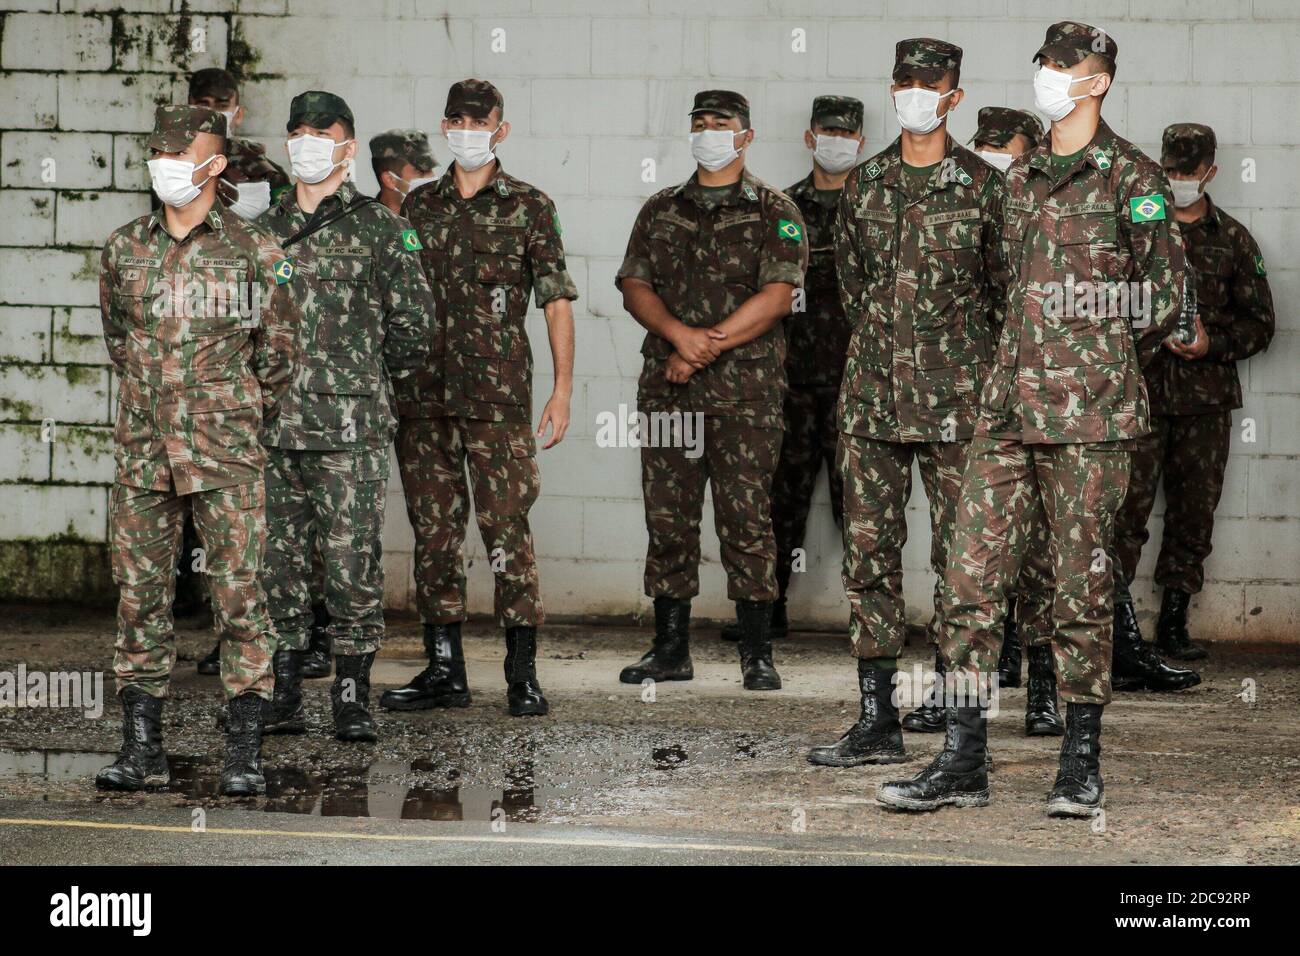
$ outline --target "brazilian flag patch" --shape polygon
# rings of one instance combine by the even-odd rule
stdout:
[[[778,223],[777,231],[780,236],[785,239],[796,242],[802,240],[803,232],[799,224],[793,221],[785,219],[781,219]]]
[[[1267,275],[1265,264],[1262,255],[1256,255],[1254,259],[1257,274],[1262,277]]]
[[[408,251],[418,251],[423,248],[415,229],[403,229],[401,235],[404,247]]]
[[[283,259],[273,265],[272,270],[277,285],[282,285],[290,281],[294,274],[294,267],[290,259]]]
[[[1152,194],[1145,196],[1134,197],[1130,199],[1130,214],[1133,223],[1164,220],[1166,216],[1165,200],[1161,194]]]

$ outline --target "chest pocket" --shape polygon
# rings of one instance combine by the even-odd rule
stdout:
[[[1123,277],[1121,256],[1117,240],[1117,225],[1114,212],[1078,212],[1065,206],[1058,221],[1057,234],[1063,271],[1079,278],[1089,278],[1095,281],[1117,280]]]
[[[925,223],[927,252],[926,261],[927,269],[926,282],[929,287],[970,285],[981,273],[980,253],[981,225],[978,209],[959,211],[963,218],[947,222]],[[949,214],[937,214],[937,218]]]
[[[370,283],[373,273],[373,263],[370,256],[352,255],[322,255],[317,256],[315,263],[316,276],[320,279],[329,282],[358,283]]]
[[[859,207],[854,210],[854,219],[860,238],[861,245],[872,253],[864,264],[868,270],[875,272],[880,271],[884,265],[892,260],[894,250],[895,214],[887,209]]]
[[[525,232],[524,226],[474,226],[471,235],[476,279],[480,284],[501,287],[513,287],[522,283],[524,275]]]
[[[760,213],[754,212],[728,218],[719,222],[714,231],[714,245],[715,265],[717,272],[727,284],[740,286],[750,291],[756,291],[760,247],[762,243],[761,230],[765,227]]]
[[[140,328],[151,328],[157,322],[153,314],[153,273],[143,267],[128,267],[119,270],[119,281],[114,293],[120,308],[125,312],[131,327]]]
[[[1203,313],[1203,320],[1212,324],[1217,317],[1207,313],[1220,312],[1229,306],[1231,297],[1230,287],[1235,268],[1232,253],[1229,249],[1211,247],[1190,252],[1188,257],[1195,271],[1197,303]]]
[[[1006,263],[1014,275],[1019,275],[1025,237],[1032,214],[1027,210],[1015,209],[1008,206],[1004,211],[1002,234],[1003,255]]]
[[[222,269],[190,277],[196,288],[202,288],[204,293],[204,307],[190,316],[190,334],[196,336],[219,335],[227,334],[236,328],[249,327],[253,324],[253,291],[249,288],[247,280],[248,274],[245,269]]]

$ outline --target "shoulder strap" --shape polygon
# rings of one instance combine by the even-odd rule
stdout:
[[[358,195],[353,201],[331,215],[318,219],[315,213],[303,228],[281,243],[281,247],[286,249],[290,246],[310,236],[331,224],[349,215],[366,204],[378,202],[374,197]]]

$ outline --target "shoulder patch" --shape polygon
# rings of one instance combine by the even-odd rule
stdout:
[[[1164,220],[1166,216],[1165,201],[1161,194],[1152,194],[1130,198],[1130,216],[1132,223]]]
[[[882,170],[878,163],[873,160],[864,168],[864,175],[869,179],[876,179],[881,175]]]
[[[423,248],[415,229],[402,229],[401,236],[404,248],[408,251],[418,251]]]
[[[291,184],[285,184],[272,189],[270,196],[271,202],[274,204],[278,202],[282,196],[293,188]]]
[[[750,183],[743,183],[741,191],[743,196],[747,201],[754,202],[758,200],[758,195]]]
[[[1254,262],[1257,275],[1263,277],[1267,275],[1264,259],[1262,255],[1256,255],[1254,258]]]
[[[1104,151],[1099,148],[1093,148],[1092,157],[1099,170],[1105,171],[1111,167],[1111,161]]]
[[[970,186],[973,182],[972,177],[961,167],[959,166],[955,168],[954,177],[958,182],[964,186]]]
[[[294,274],[294,267],[291,259],[283,259],[273,265],[272,270],[277,285],[282,285],[290,281]]]
[[[779,219],[777,229],[778,235],[787,240],[797,242],[801,240],[803,236],[803,231],[799,224],[791,220],[785,219]]]

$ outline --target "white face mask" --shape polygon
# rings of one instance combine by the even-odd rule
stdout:
[[[494,159],[494,151],[491,140],[497,131],[454,129],[447,129],[446,136],[449,148],[459,166],[466,172],[474,171],[486,165]]]
[[[815,162],[825,171],[832,174],[838,174],[851,168],[857,161],[860,144],[856,139],[816,134],[816,143],[813,154]]]
[[[988,150],[977,150],[976,152],[979,157],[1001,172],[1005,173],[1014,159],[1013,154],[992,151]]]
[[[235,120],[238,110],[238,106],[236,109],[228,112],[224,111],[219,111],[226,118],[227,134],[228,136],[233,135]]]
[[[268,209],[270,204],[270,182],[261,182],[250,182],[234,184],[238,195],[237,201],[230,205],[230,210],[246,220],[252,220]]]
[[[406,188],[402,190],[402,195],[406,196],[421,186],[438,180],[437,176],[418,177],[408,181],[392,174],[393,179]]]
[[[334,163],[332,159],[336,147],[346,146],[351,140],[336,142],[330,138],[305,134],[288,139],[287,144],[292,173],[296,179],[311,184],[319,183],[328,177],[342,162]]]
[[[1202,179],[1180,179],[1170,178],[1169,181],[1176,208],[1186,208],[1196,203],[1204,193],[1205,180],[1204,176]],[[1209,177],[1209,170],[1205,175]]]
[[[898,121],[903,128],[915,134],[929,133],[938,127],[942,121],[937,112],[938,106],[941,100],[951,95],[955,90],[941,95],[936,92],[922,88],[911,88],[894,92],[894,100]]]
[[[151,159],[147,163],[150,172],[152,188],[160,200],[167,205],[178,208],[187,205],[201,194],[201,186],[193,184],[193,176],[195,172],[212,162],[216,157],[215,155],[198,165],[190,161],[167,158]],[[205,185],[211,176],[204,180]]]
[[[715,172],[729,165],[739,157],[740,153],[734,145],[737,132],[729,130],[703,130],[690,133],[690,143],[692,155],[696,162],[710,172]]]
[[[1036,109],[1054,122],[1063,118],[1075,108],[1075,101],[1088,98],[1089,93],[1073,97],[1068,92],[1074,83],[1095,79],[1100,73],[1078,78],[1074,78],[1068,73],[1040,66],[1033,80]]]

